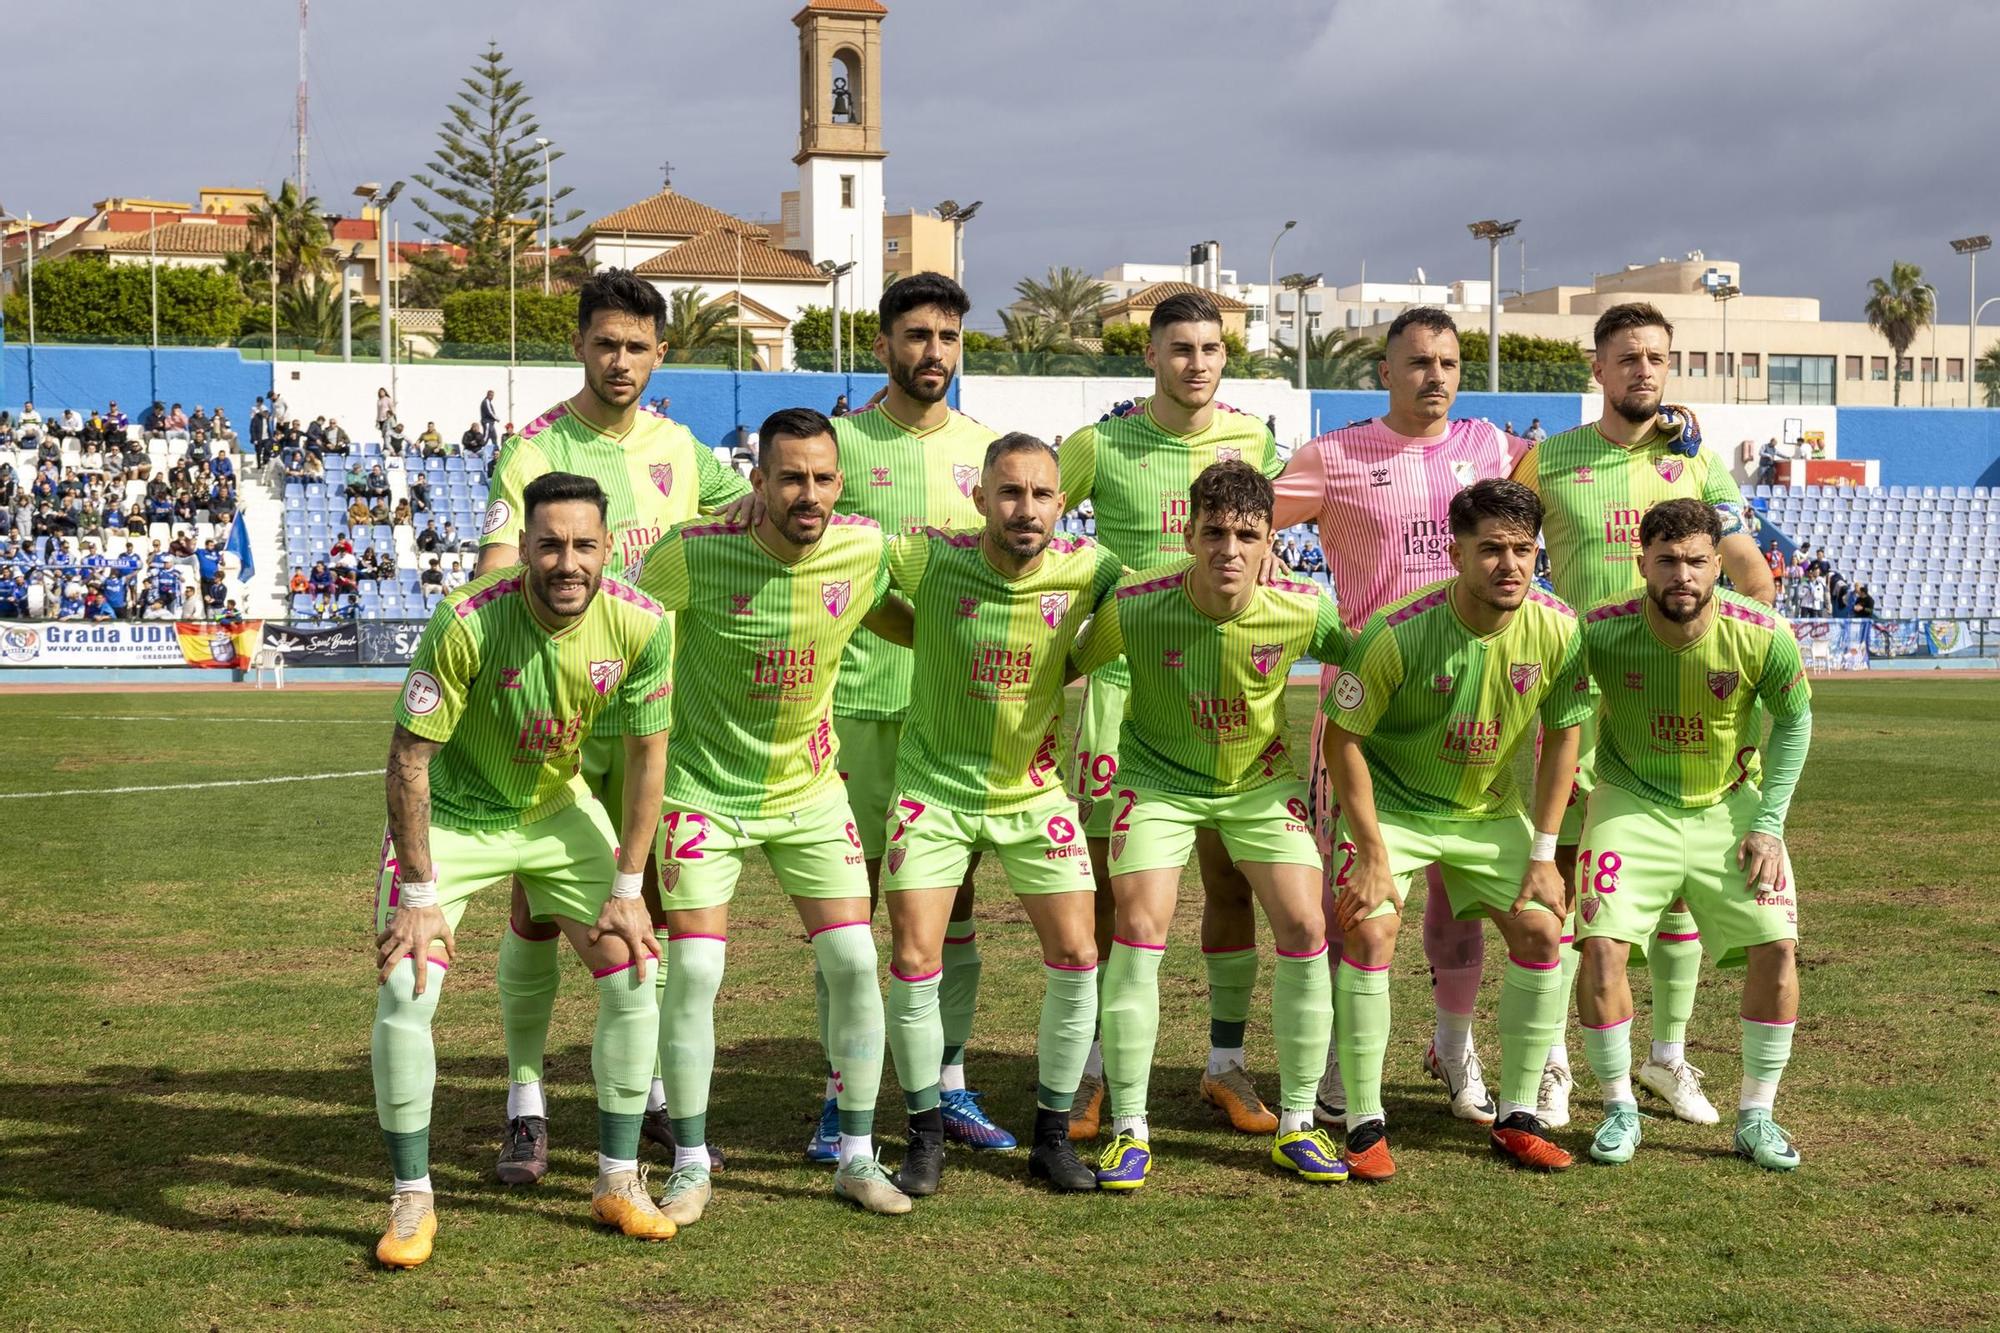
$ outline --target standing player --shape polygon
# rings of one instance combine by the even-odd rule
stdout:
[[[1335,875],[1345,946],[1336,984],[1339,1054],[1347,1097],[1346,1160],[1357,1178],[1383,1181],[1394,1174],[1381,1095],[1381,1072],[1390,1019],[1387,975],[1409,877],[1425,866],[1440,865],[1451,909],[1460,917],[1486,913],[1500,930],[1510,953],[1499,1008],[1502,1077],[1490,1142],[1496,1151],[1531,1169],[1560,1170],[1571,1164],[1536,1116],[1537,1084],[1565,1002],[1558,961],[1565,893],[1554,863],[1555,836],[1569,792],[1578,728],[1590,705],[1575,613],[1531,586],[1541,506],[1527,487],[1490,478],[1456,494],[1449,504],[1453,577],[1378,610],[1350,652],[1328,698],[1327,771],[1341,808],[1341,842],[1354,849]],[[1511,771],[1517,747],[1532,734],[1538,717],[1548,732],[1537,765],[1532,829]]]
[[[1121,734],[1122,758],[1109,826],[1110,873],[1117,915],[1102,989],[1101,1026],[1114,1136],[1100,1158],[1099,1186],[1124,1191],[1143,1187],[1151,1168],[1147,1098],[1159,1018],[1158,977],[1182,872],[1199,829],[1213,830],[1265,909],[1278,956],[1273,989],[1273,1032],[1280,1074],[1280,1107],[1270,1154],[1273,1163],[1312,1182],[1339,1182],[1347,1177],[1333,1144],[1311,1121],[1315,1086],[1324,1066],[1332,1006],[1319,886],[1320,859],[1308,825],[1304,785],[1285,746],[1285,697],[1291,665],[1302,656],[1337,662],[1347,641],[1336,607],[1313,583],[1258,582],[1272,543],[1272,490],[1267,478],[1245,461],[1227,461],[1207,467],[1190,488],[1184,547],[1193,559],[1126,576],[1076,648],[1076,668],[1088,673],[1120,659],[1129,662],[1131,699]]]
[[[582,285],[572,349],[584,371],[584,388],[505,441],[498,457],[476,572],[483,575],[518,560],[517,525],[526,486],[552,470],[584,475],[598,482],[607,497],[610,538],[604,568],[618,576],[671,526],[736,498],[748,487],[685,427],[641,406],[641,395],[665,353],[666,304],[657,289],[623,269],[595,273]],[[544,1051],[559,981],[554,928],[531,920],[524,888],[518,881],[496,971],[510,1070],[505,1135],[496,1173],[503,1184],[535,1184],[548,1167],[546,1110],[541,1083]],[[601,714],[580,755],[585,782],[608,810],[621,808],[623,714],[613,706]],[[647,1109],[647,1138],[665,1139],[663,1096],[655,1075]]]
[[[910,1143],[897,1183],[914,1198],[935,1193],[942,1172],[945,1134],[936,1075],[947,1039],[940,1018],[940,969],[953,901],[974,855],[984,848],[998,855],[1041,943],[1045,983],[1037,1048],[1040,1072],[1030,1174],[1062,1190],[1094,1190],[1097,1180],[1068,1139],[1068,1119],[1096,1017],[1096,954],[1091,863],[1060,774],[1063,695],[1069,643],[1123,573],[1117,558],[1088,541],[1052,537],[1064,507],[1055,452],[1039,439],[1016,432],[990,444],[973,498],[985,527],[954,532],[933,529],[890,542],[891,580],[912,601],[916,620],[911,705],[897,754],[898,791],[887,837],[884,880],[894,941],[888,1004],[889,1041],[910,1112]]]
[[[1228,360],[1220,312],[1208,293],[1193,290],[1169,297],[1152,312],[1146,360],[1155,373],[1155,391],[1066,436],[1060,451],[1062,489],[1070,506],[1091,503],[1098,540],[1132,570],[1145,570],[1186,558],[1191,483],[1216,462],[1241,461],[1268,478],[1282,470],[1271,430],[1263,421],[1214,401]],[[1269,1134],[1278,1126],[1245,1072],[1244,1034],[1258,962],[1250,888],[1211,829],[1195,836],[1204,879],[1211,891],[1204,903],[1201,936],[1210,1002],[1210,1051],[1199,1091],[1242,1133]],[[1113,907],[1108,868],[1113,795],[1121,786],[1118,739],[1131,677],[1125,662],[1114,659],[1087,682],[1072,777],[1098,879],[1098,940],[1101,957],[1110,949]],[[1070,1126],[1074,1138],[1097,1136],[1104,1093],[1101,1050],[1094,1044]]]
[[[1714,505],[1723,524],[1720,565],[1740,593],[1770,605],[1775,596],[1770,571],[1745,527],[1744,502],[1724,456],[1702,449],[1693,416],[1660,402],[1670,365],[1672,326],[1655,306],[1631,302],[1605,310],[1594,327],[1592,371],[1605,396],[1600,420],[1540,441],[1520,461],[1512,476],[1538,493],[1545,511],[1545,539],[1555,593],[1572,607],[1586,608],[1636,592],[1640,581],[1636,559],[1640,519],[1650,507],[1669,498],[1695,497]],[[1669,1102],[1678,1118],[1712,1124],[1719,1118],[1701,1088],[1701,1073],[1684,1059],[1685,1030],[1693,1010],[1702,959],[1698,931],[1681,903],[1662,916],[1660,931],[1647,952],[1653,983],[1653,1050],[1638,1072],[1639,1082]],[[1594,784],[1595,715],[1582,731],[1574,797],[1564,818],[1557,863],[1566,884],[1573,881],[1577,844],[1588,794]],[[1539,1102],[1542,1118],[1554,1128],[1568,1123],[1571,1079],[1565,1038],[1560,1031],[1551,1049]],[[1574,984],[1576,951],[1564,949],[1565,991]],[[1747,773],[1754,758],[1756,736],[1747,736],[1743,762]]]
[[[1316,438],[1296,452],[1276,485],[1278,528],[1315,521],[1345,623],[1357,635],[1377,609],[1451,575],[1448,507],[1453,496],[1477,480],[1506,476],[1510,463],[1509,438],[1487,421],[1449,419],[1460,382],[1460,347],[1455,321],[1437,307],[1412,307],[1391,323],[1377,371],[1391,398],[1387,413]],[[1455,1117],[1491,1125],[1495,1111],[1470,1034],[1485,958],[1481,918],[1457,919],[1437,867],[1427,870],[1429,893],[1423,915],[1423,946],[1431,971],[1437,1022],[1421,1065],[1445,1085]],[[1338,968],[1342,939],[1334,906],[1335,828],[1339,816],[1327,784],[1323,738],[1327,715],[1315,713],[1309,787],[1314,830],[1327,866],[1324,884],[1330,963]],[[1346,1110],[1335,1041],[1316,1103],[1316,1120],[1341,1125]],[[1336,663],[1321,668],[1320,692],[1323,703],[1339,671]]]
[[[826,1055],[836,1083],[840,1135],[834,1194],[878,1213],[907,1213],[911,1204],[875,1159],[871,1139],[885,1031],[860,839],[838,771],[839,749],[829,710],[842,650],[863,622],[907,644],[908,608],[898,601],[879,607],[888,581],[884,535],[870,519],[832,513],[843,483],[831,422],[816,411],[794,407],[765,420],[751,484],[764,502],[764,517],[754,526],[691,523],[673,529],[646,554],[640,580],[643,590],[679,617],[678,723],[683,740],[675,749],[658,852],[669,941],[662,1060],[676,1159],[661,1205],[679,1226],[699,1219],[711,1194],[705,1128],[715,1054],[713,1012],[724,969],[729,906],[748,848],[761,847],[804,924],[828,993]]]
[[[994,432],[951,408],[945,399],[960,364],[962,323],[971,303],[959,283],[927,271],[900,280],[884,291],[878,306],[879,330],[872,350],[890,379],[879,399],[833,422],[844,473],[852,481],[841,492],[835,512],[868,517],[891,537],[978,524],[971,496]],[[842,771],[860,830],[872,902],[880,883],[886,820],[893,812],[900,731],[911,702],[911,653],[863,629],[848,644],[834,692],[834,726],[841,742]],[[980,974],[969,869],[947,930],[939,995],[946,1037],[940,1076],[942,1118],[948,1138],[973,1148],[1014,1148],[1015,1137],[992,1122],[964,1081],[963,1058],[973,1019]],[[836,1090],[828,1078],[819,1125],[806,1148],[808,1160],[834,1161],[839,1147]],[[815,977],[823,1039],[827,1011],[825,986]]]
[[[1587,1057],[1604,1091],[1607,1117],[1592,1137],[1591,1156],[1607,1164],[1627,1163],[1640,1143],[1640,1125],[1630,1080],[1628,951],[1645,945],[1670,902],[1684,898],[1718,967],[1747,966],[1741,1021],[1744,1071],[1734,1138],[1735,1152],[1770,1170],[1793,1170],[1801,1158],[1773,1117],[1774,1094],[1791,1053],[1799,996],[1795,962],[1798,890],[1783,840],[1786,814],[1810,744],[1810,689],[1796,640],[1784,620],[1746,597],[1716,589],[1722,524],[1712,506],[1681,498],[1656,505],[1640,521],[1642,596],[1605,603],[1586,614],[1582,634],[1590,668],[1602,687],[1600,782],[1591,793],[1577,869],[1582,984],[1579,1005]],[[1759,701],[1774,719],[1761,785],[1744,772],[1737,758],[1756,738]]]
[[[436,1225],[428,1158],[435,1061],[430,1028],[455,944],[453,931],[473,893],[512,874],[523,882],[534,919],[558,926],[598,979],[599,1003],[592,1058],[599,1108],[599,1170],[591,1208],[597,1220],[643,1240],[667,1240],[676,1230],[649,1198],[637,1159],[645,1083],[655,1046],[658,1010],[649,981],[658,953],[639,898],[640,871],[659,820],[666,752],[672,631],[658,605],[602,572],[608,543],[604,493],[591,479],[556,472],[525,487],[516,546],[527,562],[472,580],[443,599],[423,635],[398,706],[387,776],[389,823],[376,899],[380,980],[372,1046],[377,1107],[396,1180],[389,1227],[376,1251],[385,1266],[412,1268],[429,1258]],[[629,780],[618,829],[576,778],[579,747],[602,710],[624,707]]]

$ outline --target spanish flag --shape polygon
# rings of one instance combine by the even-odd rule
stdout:
[[[214,622],[177,622],[177,634],[186,665],[194,667],[247,670],[261,644],[263,620],[250,620],[233,629]]]

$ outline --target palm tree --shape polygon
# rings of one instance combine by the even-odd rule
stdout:
[[[251,227],[258,253],[269,258],[271,253],[274,224],[276,233],[276,260],[281,286],[296,286],[304,275],[322,273],[329,267],[327,250],[332,240],[317,196],[300,197],[294,182],[286,181],[276,198],[250,209]]]
[[[281,289],[277,308],[279,329],[282,334],[317,343],[335,343],[341,335],[341,284],[315,274],[302,283]],[[379,315],[376,308],[355,301],[350,318],[351,332],[354,336],[374,336]]]
[[[1010,349],[1018,354],[1032,355],[1075,351],[1075,340],[1065,328],[1039,313],[1023,313],[1003,309],[1001,313],[1005,339]]]
[[[1901,365],[1905,354],[1914,341],[1918,332],[1933,323],[1935,291],[1922,281],[1922,270],[1918,264],[1893,260],[1890,276],[1886,281],[1879,277],[1870,280],[1871,295],[1865,307],[1867,322],[1891,345],[1895,365],[1893,374],[1893,403],[1900,404]]]
[[[671,294],[668,323],[663,339],[669,350],[669,359],[683,362],[696,360],[699,353],[719,349],[728,349],[733,356],[737,336],[734,324],[738,308],[735,302],[719,300],[705,305],[700,288],[690,286],[677,289]]]
[[[1024,313],[1040,318],[1067,339],[1094,334],[1099,327],[1098,310],[1110,294],[1109,285],[1067,265],[1050,269],[1043,281],[1024,277],[1015,286]]]
[[[1311,387],[1339,389],[1377,389],[1381,387],[1376,365],[1385,352],[1380,339],[1364,339],[1348,329],[1336,328],[1319,335],[1307,329],[1308,380]],[[1296,367],[1296,351],[1280,338],[1274,345],[1281,365]],[[1288,372],[1295,377],[1295,369]]]
[[[1995,343],[1982,354],[1976,364],[1976,377],[1979,383],[1984,386],[1984,405],[1988,407],[2000,407],[2000,343]]]

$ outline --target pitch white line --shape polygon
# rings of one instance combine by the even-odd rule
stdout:
[[[384,770],[376,769],[303,775],[158,785],[129,786],[108,788],[83,788],[33,792],[0,793],[0,799],[28,799],[83,795],[129,794],[247,786],[342,779],[368,776],[381,777]]]
[[[387,716],[381,719],[332,719],[246,716],[230,715],[128,715],[73,714],[53,716],[58,720],[135,722],[242,722],[329,725],[356,725],[381,726],[391,721]]]

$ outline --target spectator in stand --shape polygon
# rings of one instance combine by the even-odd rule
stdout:
[[[238,451],[239,437],[231,421],[219,405],[210,418],[209,434],[211,441],[219,447],[223,447],[232,452]]]
[[[66,438],[75,438],[80,436],[84,428],[85,422],[78,410],[72,406],[65,409],[60,418],[60,434]]]
[[[363,551],[356,574],[358,580],[374,583],[380,580],[379,558],[375,548],[371,545]]]
[[[1853,603],[1853,616],[1858,619],[1870,620],[1874,617],[1875,601],[1867,585],[1862,584],[1857,587]]]
[[[390,484],[381,465],[377,464],[371,467],[364,481],[363,493],[371,499],[388,496],[391,492]]]
[[[334,540],[329,549],[329,554],[332,559],[338,560],[344,557],[351,557],[355,550],[349,533],[343,532]]]
[[[442,537],[436,528],[434,519],[427,519],[424,530],[417,535],[416,546],[419,552],[429,554],[438,552],[442,546]]]
[[[196,544],[190,531],[181,528],[170,540],[167,547],[168,553],[175,561],[189,562],[194,559]]]
[[[133,591],[130,580],[114,573],[102,582],[102,595],[110,618],[121,619],[128,617],[132,608]]]
[[[485,443],[485,435],[480,423],[472,423],[462,435],[459,443],[460,451],[467,455],[476,455]]]
[[[339,606],[335,614],[338,619],[344,621],[353,621],[359,618],[358,594],[349,591],[344,600]]]
[[[1759,447],[1757,452],[1758,470],[1754,484],[1767,486],[1776,484],[1776,474],[1779,455],[1777,440],[1773,436]]]
[[[5,409],[0,409],[0,449],[12,449],[15,445],[15,429],[11,413]]]
[[[125,532],[127,528],[126,515],[121,503],[114,496],[106,501],[101,518],[101,526],[105,536],[109,538]]]
[[[350,497],[358,497],[364,494],[367,482],[367,475],[357,458],[349,461],[344,474],[343,483],[344,494]]]
[[[397,573],[397,565],[393,549],[388,549],[381,554],[378,565],[378,577],[380,581],[393,582]]]
[[[446,591],[454,590],[463,585],[467,580],[467,575],[462,566],[462,562],[455,559],[446,575],[445,585]]]
[[[185,456],[190,464],[200,468],[205,468],[211,456],[211,447],[205,426],[191,429],[189,442]]]
[[[179,403],[174,403],[164,418],[164,432],[169,441],[178,438],[185,440],[189,437],[188,419]]]
[[[1537,443],[1541,442],[1547,438],[1547,431],[1542,427],[1539,417],[1532,419],[1525,438]]]
[[[461,542],[454,522],[448,518],[440,535],[440,546],[447,552],[461,549]]]
[[[1510,436],[1518,436],[1518,432],[1510,419],[1504,423],[1503,430],[1504,434]]]
[[[235,599],[227,599],[223,608],[217,616],[217,623],[224,629],[232,631],[242,628],[244,619]]]
[[[390,521],[393,526],[409,526],[412,522],[412,502],[408,497],[398,500]]]
[[[130,478],[144,481],[150,479],[152,472],[152,465],[149,451],[142,440],[128,440],[123,447],[123,465],[125,471]]]
[[[1778,541],[1772,540],[1769,545],[1765,557],[1775,582],[1782,583],[1786,570],[1786,562]]]
[[[428,513],[431,508],[430,486],[426,475],[420,472],[416,474],[410,482],[407,504],[409,513],[415,514]],[[408,522],[408,518],[401,518],[400,522]]]
[[[417,441],[421,454],[425,457],[444,457],[450,452],[437,429],[435,421],[429,421]]]
[[[32,401],[25,401],[20,416],[16,419],[15,426],[19,445],[25,445],[38,442],[45,433],[43,421]]]
[[[375,409],[375,419],[379,437],[386,452],[393,441],[396,429],[394,401],[386,387],[380,387],[378,391],[378,396]]]
[[[337,561],[333,570],[333,589],[336,597],[357,592],[359,580],[358,564],[351,555],[345,559]]]
[[[283,480],[288,485],[295,483],[302,485],[308,480],[305,465],[305,456],[302,449],[288,448],[281,456],[281,464]]]
[[[311,613],[314,621],[331,621],[334,605],[333,597],[330,591],[323,594],[315,594],[312,602]]]
[[[336,418],[327,417],[324,435],[324,451],[344,456],[352,452],[351,437],[338,423]]]
[[[387,497],[376,497],[368,512],[368,520],[370,524],[379,526],[390,525],[393,521],[393,514],[389,507]]]
[[[445,577],[438,558],[434,557],[429,560],[428,566],[420,576],[420,585],[427,603],[441,596],[445,589]]]
[[[346,511],[346,517],[350,526],[358,527],[368,525],[370,521],[370,512],[368,501],[356,492]]]
[[[219,572],[216,575],[204,581],[201,586],[205,611],[212,616],[228,601],[226,581]]]
[[[828,416],[836,418],[845,416],[850,413],[848,394],[842,393],[838,396]]]
[[[322,459],[316,454],[306,450],[303,455],[303,459],[307,481],[323,481],[325,477],[325,468]]]
[[[217,452],[211,459],[209,463],[209,472],[212,478],[219,479],[228,478],[233,480],[235,473],[234,463],[227,452]]]
[[[312,590],[308,576],[303,568],[295,568],[292,572],[288,587],[288,593],[293,597],[310,594]]]
[[[1832,571],[1827,576],[1826,583],[1830,614],[1835,618],[1845,618],[1851,614],[1851,601],[1852,585],[1837,571]]]
[[[211,430],[210,419],[202,405],[196,404],[188,419],[190,435],[198,430],[206,434]]]
[[[84,619],[85,608],[79,585],[72,581],[65,584],[60,597],[56,619],[63,621],[80,621]]]
[[[20,620],[27,617],[27,585],[18,566],[10,564],[0,568],[0,619]]]
[[[163,619],[173,619],[178,615],[183,595],[182,577],[178,569],[170,566],[155,570],[151,578],[148,615]]]
[[[331,569],[325,561],[319,561],[314,564],[306,582],[306,590],[317,596],[331,593],[334,581]]]
[[[499,437],[497,429],[500,417],[495,399],[495,391],[489,388],[481,402],[479,412],[479,426],[482,446],[498,444]]]
[[[173,500],[166,494],[149,494],[146,504],[146,517],[148,524],[171,524],[175,517]]]
[[[172,504],[172,521],[177,524],[190,525],[198,521],[196,507],[193,496],[188,488],[184,486],[176,490]]]
[[[326,423],[325,416],[319,416],[307,425],[304,432],[308,448],[323,455],[327,452]]]

